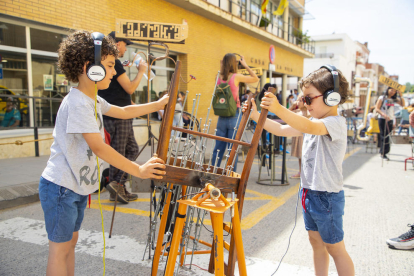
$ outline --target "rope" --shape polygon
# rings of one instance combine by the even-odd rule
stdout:
[[[39,139],[35,140],[25,141],[17,140],[14,142],[4,143],[0,143],[0,145],[9,145],[7,144],[23,145],[25,143],[34,142],[48,140],[54,139],[53,137],[51,138]]]
[[[2,145],[7,145],[11,144],[16,145],[23,145],[24,143],[28,143],[42,141],[55,139],[53,137],[52,138],[48,138],[40,139],[25,141],[17,140],[14,142],[4,143],[0,143],[0,147]],[[155,120],[151,120],[150,118],[150,122],[152,122],[156,123],[161,124],[161,121]],[[146,118],[141,116],[137,117],[137,118],[146,120]]]

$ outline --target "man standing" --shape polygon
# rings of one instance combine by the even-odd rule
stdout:
[[[147,70],[147,64],[142,60],[137,67],[138,73],[133,80],[130,80],[126,74],[120,59],[116,59],[115,64],[116,75],[112,78],[111,83],[108,89],[99,91],[99,96],[106,100],[107,102],[121,107],[134,104],[131,99],[131,95],[135,92],[141,80],[143,75]],[[131,161],[134,161],[138,158],[139,148],[134,136],[132,123],[133,119],[124,120],[116,119],[111,117],[103,116],[104,126],[105,130],[109,133],[111,139],[110,146]],[[126,204],[130,201],[136,200],[138,196],[127,191],[125,184],[128,178],[128,174],[110,165],[109,174],[109,183],[106,187],[110,193],[110,200],[115,201],[115,191],[119,190],[117,200],[122,203]],[[123,57],[127,49],[126,46],[133,44],[129,40],[116,37],[115,32],[108,34],[115,40],[119,53],[118,57]]]

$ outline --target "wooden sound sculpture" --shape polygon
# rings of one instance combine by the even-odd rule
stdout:
[[[150,221],[150,230],[144,255],[144,259],[147,249],[154,249],[154,255],[148,254],[152,261],[152,276],[157,276],[161,259],[167,256],[164,275],[173,275],[174,271],[185,265],[186,256],[191,255],[190,269],[194,255],[205,254],[210,254],[209,272],[218,275],[234,275],[236,259],[236,250],[239,261],[239,270],[242,275],[246,275],[240,225],[247,182],[267,114],[267,109],[262,111],[252,139],[251,143],[243,142],[241,138],[249,120],[251,104],[250,97],[248,111],[239,116],[239,125],[233,139],[223,138],[209,133],[211,122],[208,118],[212,104],[202,125],[203,118],[199,118],[199,125],[204,126],[202,130],[194,124],[190,124],[189,129],[173,125],[174,116],[178,116],[175,109],[182,62],[177,61],[169,90],[169,101],[165,109],[160,131],[159,141],[156,153],[166,164],[166,173],[161,181],[153,179],[160,193],[157,201],[154,193],[151,202],[155,210],[154,214]],[[226,149],[222,167],[217,166],[217,159],[204,163],[207,149],[213,153],[214,143],[208,148],[208,141],[226,141],[232,146]],[[210,212],[214,233],[214,237],[211,243],[201,240],[200,234],[205,215]],[[240,146],[245,146],[249,148],[241,174],[233,172],[234,165]],[[192,107],[191,118],[197,118],[197,111],[201,95],[196,95]],[[232,224],[223,223],[223,214],[228,208],[232,210]],[[223,248],[229,251],[227,263],[223,264]],[[230,243],[222,241],[223,231],[230,235]],[[210,249],[199,250],[200,243]],[[195,222],[195,235],[191,235],[192,227]],[[188,92],[184,101],[184,106],[187,99]],[[191,249],[190,240],[194,242]],[[226,199],[225,195],[233,195]],[[159,216],[158,235],[157,227]],[[176,268],[177,258],[179,264]]]

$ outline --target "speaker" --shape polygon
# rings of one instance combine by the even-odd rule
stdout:
[[[87,75],[89,79],[95,82],[99,82],[103,80],[104,79],[106,75],[106,71],[104,67],[101,63],[101,55],[102,41],[104,37],[103,33],[95,32],[91,34],[94,42],[94,64],[91,64],[87,69]]]
[[[330,107],[335,106],[339,104],[341,100],[341,96],[339,92],[339,75],[337,70],[335,66],[326,64],[328,65],[321,66],[320,69],[323,68],[327,69],[331,74],[333,78],[334,86],[333,90],[329,90],[325,92],[324,91],[323,99],[325,104]]]

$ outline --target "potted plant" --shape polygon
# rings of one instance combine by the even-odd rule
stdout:
[[[308,29],[307,31],[303,33],[303,31],[298,29],[293,31],[293,36],[296,37],[296,44],[298,45],[305,44],[310,42],[310,36],[307,35]]]
[[[263,27],[265,29],[267,28],[271,21],[269,21],[271,20],[265,17],[262,17],[259,24],[259,27]]]

